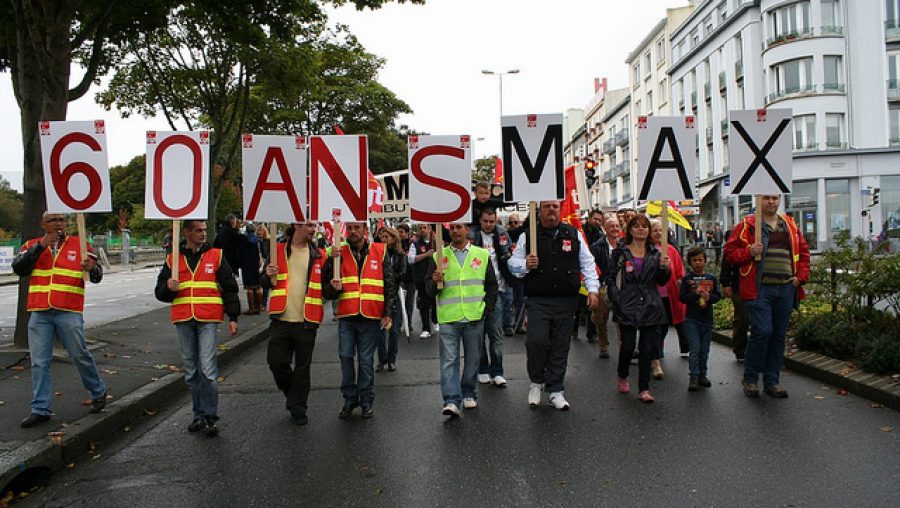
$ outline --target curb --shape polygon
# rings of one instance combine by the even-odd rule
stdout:
[[[833,386],[900,412],[900,384],[891,381],[885,376],[871,373],[851,368],[849,363],[816,353],[803,351],[785,356],[785,368],[804,376]],[[713,330],[713,341],[731,347],[733,338],[728,334]]]
[[[55,445],[49,438],[30,441],[17,448],[6,453],[0,460],[0,489],[4,488],[17,476],[28,469],[41,468],[56,470],[64,467],[90,451],[93,443],[101,442],[117,431],[145,416],[145,410],[154,409],[165,405],[187,390],[182,372],[168,374],[141,387],[136,390],[110,402],[105,411],[99,414],[88,414],[73,422],[67,427],[60,443]],[[268,338],[269,322],[258,325],[235,338],[219,346],[217,358],[219,367],[227,365],[251,348]]]

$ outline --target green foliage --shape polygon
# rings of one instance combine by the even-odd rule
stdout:
[[[0,228],[3,232],[4,236],[12,237],[22,232],[23,206],[22,195],[10,187],[10,183],[0,175]]]
[[[895,333],[878,333],[873,339],[866,341],[858,356],[864,369],[871,372],[886,373],[900,372],[900,337]]]
[[[734,311],[732,299],[724,298],[713,306],[714,326],[713,324],[714,330],[722,330],[733,328]]]
[[[132,236],[137,237],[152,237],[160,243],[166,234],[172,230],[172,221],[164,220],[148,220],[144,218],[144,208],[143,204],[136,204],[133,208],[133,213],[128,222],[128,227],[130,228]]]
[[[472,177],[474,182],[493,182],[494,177],[496,162],[499,157],[498,155],[491,155],[491,156],[478,159],[474,161],[474,167]]]
[[[837,314],[827,312],[811,313],[799,318],[793,334],[795,344],[802,350],[813,351],[832,357],[845,360],[856,359],[865,370],[878,373],[887,373],[900,372],[900,323],[896,317],[890,313],[866,308],[843,309]]]

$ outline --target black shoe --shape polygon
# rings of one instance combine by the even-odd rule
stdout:
[[[297,408],[290,410],[292,420],[295,424],[300,425],[306,425],[309,420],[306,414],[306,410],[303,408]]]
[[[707,388],[711,387],[711,381],[705,376],[700,376],[698,380],[698,384],[703,387]]]
[[[396,364],[394,363],[389,363],[388,366],[388,371],[392,372],[396,370],[397,368]]]
[[[504,327],[503,332],[504,336],[508,336],[506,337],[512,336],[514,335],[514,331],[512,327]]]
[[[205,427],[203,430],[204,435],[211,437],[218,435],[219,429],[214,418],[210,417],[205,417]]]
[[[744,356],[742,355],[735,355],[736,362],[741,363],[745,362],[744,361]]]
[[[694,392],[699,390],[699,385],[698,378],[695,376],[691,376],[689,382],[688,391]]]
[[[48,421],[50,420],[50,416],[36,413],[31,413],[29,416],[22,420],[20,424],[22,428],[29,428]]]
[[[370,406],[362,406],[361,413],[362,418],[367,419],[372,418],[374,415],[374,409]]]
[[[345,402],[342,408],[339,413],[339,418],[343,419],[347,419],[352,415],[353,411],[359,404],[349,402]]]
[[[527,333],[526,329],[524,328],[518,328],[515,333],[517,334],[524,335]]]
[[[206,422],[204,418],[200,417],[195,417],[192,421],[187,427],[188,432],[195,432],[206,428]]]
[[[381,372],[384,368],[385,364],[379,363],[377,365],[376,363],[375,370],[377,372]]]
[[[747,383],[742,380],[743,391],[745,395],[749,398],[758,398],[759,394],[758,385],[755,383]]]
[[[586,339],[587,342],[590,343],[597,343],[597,339],[594,337],[588,336]]]
[[[89,412],[93,414],[101,413],[106,406],[106,399],[109,392],[105,392],[101,398],[91,400],[90,408]]]
[[[609,359],[610,357],[610,355],[608,351],[601,351],[599,354],[599,358],[602,359]]]
[[[781,399],[788,398],[788,392],[782,388],[778,384],[773,386],[764,386],[764,392],[768,395],[772,397]]]

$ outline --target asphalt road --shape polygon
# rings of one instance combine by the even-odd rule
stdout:
[[[85,294],[85,328],[89,329],[100,325],[148,312],[169,305],[157,301],[154,296],[154,289],[159,268],[140,268],[131,272],[127,271],[106,273],[100,284],[87,283]],[[0,286],[0,344],[11,343],[16,319],[15,311],[18,295],[18,285]]]
[[[900,414],[789,373],[782,380],[791,398],[747,400],[738,384],[741,369],[727,349],[713,344],[710,374],[714,387],[698,393],[687,393],[687,361],[676,355],[677,341],[668,340],[667,379],[650,385],[658,401],[650,406],[615,391],[614,360],[597,360],[594,345],[573,342],[566,394],[573,407],[569,412],[527,408],[523,336],[507,339],[505,359],[509,388],[479,387],[479,409],[466,411],[461,419],[449,421],[441,415],[436,339],[402,342],[397,372],[376,374],[375,418],[338,420],[340,401],[335,324],[329,323],[320,330],[314,361],[309,425],[300,428],[291,423],[265,363],[265,343],[255,348],[225,374],[220,401],[221,435],[215,439],[186,433],[191,404],[187,396],[133,429],[98,445],[99,458],[83,460],[53,477],[49,486],[20,503],[24,506],[718,506],[897,506],[900,494]]]

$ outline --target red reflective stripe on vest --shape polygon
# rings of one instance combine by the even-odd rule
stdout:
[[[221,300],[221,294],[217,286],[205,288],[201,287],[180,287],[171,309],[171,319],[173,323],[187,321],[192,319],[205,322],[222,322],[224,317],[224,306]],[[221,264],[222,254],[220,249],[212,248],[203,253],[194,271],[190,270],[186,257],[182,253],[179,265],[178,280],[181,286],[191,282],[216,284],[216,274]],[[217,299],[217,302],[203,302],[199,299]],[[167,264],[171,266],[172,257],[170,253],[167,257]]]
[[[29,284],[27,303],[27,311],[38,311],[54,309],[77,312],[82,312],[84,307],[84,289],[85,285],[82,274],[82,263],[78,238],[74,236],[68,236],[58,249],[54,259],[51,248],[47,247],[41,252],[33,269]],[[22,250],[27,250],[40,241],[40,237],[27,241]],[[65,274],[63,271],[77,272],[79,276]],[[49,272],[42,276],[41,272]]]

